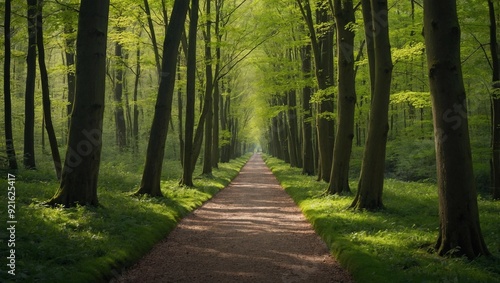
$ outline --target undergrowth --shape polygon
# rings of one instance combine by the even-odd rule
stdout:
[[[12,276],[6,273],[6,254],[2,253],[0,282],[106,282],[117,276],[128,266],[134,263],[170,232],[181,218],[210,198],[229,183],[236,175],[249,157],[248,155],[225,164],[219,164],[219,169],[214,169],[213,178],[198,177],[194,180],[195,188],[179,187],[180,166],[178,161],[167,161],[164,166],[162,186],[163,198],[137,197],[131,196],[138,186],[141,178],[140,169],[133,166],[134,162],[121,159],[105,163],[101,165],[98,193],[100,203],[98,207],[79,207],[67,209],[49,208],[42,205],[55,193],[58,185],[50,170],[41,170],[35,171],[21,170],[16,173],[16,218],[18,222],[16,226],[16,275]],[[0,246],[3,253],[7,248],[7,229],[0,229]],[[7,205],[6,194],[1,194],[0,202]],[[2,220],[6,217],[2,208]],[[50,165],[40,167],[51,168]]]
[[[470,261],[465,258],[444,258],[438,256],[431,250],[439,234],[437,189],[435,184],[406,182],[389,179],[385,181],[384,194],[383,198],[386,209],[377,212],[355,211],[348,208],[352,201],[356,190],[356,182],[351,182],[352,196],[325,196],[326,183],[316,181],[314,177],[308,177],[300,174],[302,170],[293,168],[278,159],[266,156],[266,162],[286,190],[302,210],[317,232],[329,246],[332,253],[353,276],[357,282],[500,282],[500,232],[498,224],[500,213],[500,203],[486,198],[478,198],[482,231],[486,242],[493,256],[489,258],[480,258]]]

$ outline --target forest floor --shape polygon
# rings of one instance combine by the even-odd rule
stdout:
[[[353,282],[352,277],[332,258],[326,245],[315,232],[291,198],[280,186],[275,177],[264,163],[261,156],[256,154],[249,161],[230,185],[201,207],[183,219],[177,227],[163,240],[154,247],[150,252],[113,282]]]

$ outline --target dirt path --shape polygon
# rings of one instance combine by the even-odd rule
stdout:
[[[330,256],[326,245],[313,230],[293,201],[279,185],[277,180],[264,163],[260,155],[254,155],[244,167],[238,177],[225,189],[219,193],[211,200],[182,220],[167,238],[155,246],[150,253],[118,279],[118,282],[299,282],[352,282],[351,278]]]

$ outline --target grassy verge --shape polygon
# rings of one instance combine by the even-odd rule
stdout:
[[[51,172],[42,170],[36,171],[21,170],[16,175],[16,247],[16,276],[11,276],[4,271],[6,266],[7,232],[5,228],[0,229],[0,249],[2,253],[0,282],[106,282],[113,278],[151,249],[154,244],[166,236],[176,225],[180,219],[226,186],[238,173],[249,157],[248,155],[225,164],[220,164],[220,168],[214,171],[214,178],[199,177],[195,181],[196,188],[182,188],[177,185],[180,169],[179,162],[167,162],[164,167],[164,180],[161,185],[165,198],[138,198],[129,196],[139,185],[141,174],[136,170],[130,170],[130,162],[122,161],[107,162],[101,165],[100,185],[98,191],[101,206],[92,208],[82,207],[67,209],[51,209],[40,205],[53,195],[58,185]],[[7,203],[6,194],[1,194],[0,201],[5,208]],[[2,220],[6,217],[2,207]]]
[[[285,189],[292,197],[329,247],[332,253],[353,276],[357,282],[500,282],[500,230],[498,225],[500,213],[500,202],[494,202],[480,197],[479,202],[483,235],[493,257],[489,258],[482,258],[472,261],[462,258],[442,258],[431,252],[432,244],[437,240],[438,228],[437,190],[435,185],[427,183],[414,183],[389,180],[385,181],[384,200],[387,210],[376,212],[354,212],[348,208],[355,193],[351,196],[324,196],[327,184],[316,182],[314,178],[301,175],[299,169],[292,168],[278,159],[266,157],[266,162]],[[355,188],[357,183],[353,182],[350,187]]]

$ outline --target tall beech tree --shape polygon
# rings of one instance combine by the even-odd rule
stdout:
[[[211,0],[206,0],[206,29],[204,33],[205,49],[205,101],[207,109],[207,114],[205,123],[204,142],[204,148],[203,169],[202,174],[208,175],[212,175],[212,164],[213,166],[212,158],[213,140],[212,135],[214,134],[213,130],[214,122],[219,122],[213,120],[214,107],[213,106],[213,92],[214,84],[213,80],[212,53],[212,42],[211,30],[212,26],[211,13]]]
[[[147,194],[153,196],[162,196],[160,185],[161,174],[169,121],[171,116],[174,90],[175,84],[178,53],[179,46],[184,27],[187,12],[189,5],[189,1],[183,0],[175,0],[169,23],[166,32],[164,42],[162,61],[162,70],[151,130],[147,149],[145,165],[141,182],[140,187],[136,194]]]
[[[183,174],[180,183],[182,185],[194,187],[193,179],[194,163],[195,158],[193,142],[194,137],[195,109],[196,83],[196,49],[198,16],[199,0],[192,0],[190,10],[189,39],[187,62],[186,108],[185,130],[184,145],[183,168]]]
[[[388,18],[388,10],[387,1],[381,1],[371,0],[370,4],[371,6],[372,25],[371,33],[366,35],[367,45],[371,44],[367,42],[373,39],[374,51],[374,56],[373,60],[374,67],[373,88],[368,126],[368,133],[363,156],[360,176],[357,193],[351,207],[357,209],[363,209],[374,210],[383,208],[382,196],[384,181],[386,146],[389,128],[388,121],[389,100],[393,66],[392,61],[389,37]]]
[[[123,44],[118,39],[115,43],[115,52],[114,54],[116,62],[113,81],[114,81],[114,96],[113,96],[115,104],[114,107],[115,124],[116,136],[116,144],[121,152],[127,147],[127,132],[126,127],[125,114],[123,106],[123,99],[125,72],[125,57],[123,49]],[[116,32],[120,33],[126,30],[122,27],[118,27]]]
[[[356,100],[354,62],[354,31],[348,27],[348,24],[354,22],[354,12],[352,0],[333,0],[334,14],[336,20],[337,36],[337,49],[338,75],[337,132],[335,136],[332,171],[328,191],[332,194],[350,193],[348,173],[354,135],[354,116]]]
[[[98,205],[97,187],[102,145],[102,132],[105,96],[106,58],[107,35],[108,31],[109,0],[82,0],[80,5],[77,38],[76,85],[75,101],[71,120],[66,157],[62,174],[60,186],[53,198],[47,204],[54,206],[61,205],[65,207],[80,205]]]
[[[334,122],[332,116],[334,110],[333,99],[334,74],[333,61],[333,38],[332,19],[326,1],[318,1],[316,9],[316,21],[314,20],[309,0],[296,0],[301,12],[307,27],[314,56],[316,78],[320,94],[320,101],[318,106],[317,121],[318,152],[319,154],[319,179],[329,182],[331,173],[334,142]]]
[[[36,58],[36,43],[37,35],[36,24],[37,4],[37,0],[27,0],[27,6],[28,38],[28,50],[26,59],[27,67],[25,97],[25,116],[24,139],[24,145],[23,164],[26,169],[36,169],[34,138],[35,116],[35,102]]]
[[[461,66],[460,47],[461,32],[457,17],[456,0],[424,0],[424,35],[427,54],[428,74],[431,94],[435,140],[440,226],[436,248],[439,255],[466,256],[470,259],[490,254],[484,242],[480,227],[476,188],[473,171],[469,136],[467,107],[466,98]]]
[[[62,165],[55,131],[52,120],[52,112],[48,74],[48,73],[45,61],[45,52],[43,32],[43,0],[38,0],[38,10],[36,17],[37,24],[36,25],[36,42],[38,54],[38,60],[42,89],[42,98],[44,122],[48,137],[57,178],[61,180]]]
[[[315,175],[315,164],[313,140],[313,125],[312,120],[313,114],[310,102],[313,90],[309,82],[312,75],[311,72],[312,70],[311,45],[306,43],[301,49],[301,69],[306,83],[302,89],[302,109],[303,113],[302,124],[302,156],[303,164],[302,173],[308,175]]]
[[[11,15],[12,9],[11,4],[11,0],[6,0],[5,2],[4,35],[4,86],[4,115],[5,119],[4,126],[5,132],[6,150],[9,166],[9,168],[14,170],[18,169],[13,139],[12,124],[12,113],[11,90],[11,38],[12,34],[11,27]]]

